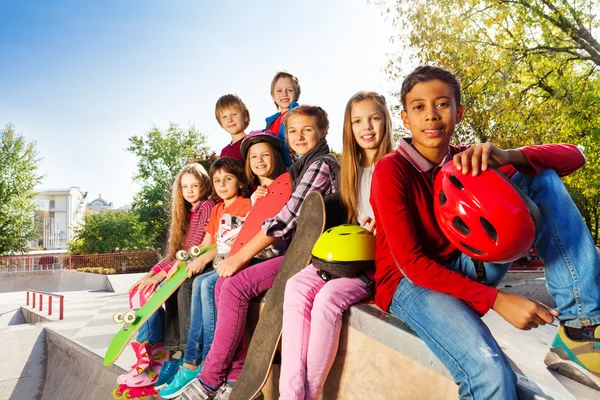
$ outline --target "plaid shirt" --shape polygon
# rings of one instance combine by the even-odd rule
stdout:
[[[310,165],[291,197],[283,208],[274,218],[265,220],[262,226],[263,232],[268,236],[287,240],[291,238],[297,225],[297,221],[303,201],[309,193],[316,191],[324,195],[334,193],[337,191],[335,182],[328,165],[324,160],[317,160]]]
[[[212,208],[213,208],[214,204],[211,200],[204,200],[206,201],[199,202],[192,210],[190,217],[190,222],[185,244],[185,250],[189,250],[193,245],[198,245],[203,241],[205,234],[205,229],[208,223]],[[176,260],[175,259],[171,260],[168,255],[151,269],[156,273],[158,273],[163,270],[168,273],[170,269]]]

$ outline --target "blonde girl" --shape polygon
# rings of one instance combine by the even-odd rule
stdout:
[[[311,264],[288,281],[285,291],[282,342],[282,361],[279,386],[280,399],[318,399],[337,352],[343,312],[352,305],[368,297],[370,293],[365,279],[342,277],[325,282],[317,273],[317,269]],[[373,215],[369,202],[369,192],[373,167],[379,159],[391,151],[391,126],[389,114],[383,96],[373,92],[358,92],[348,102],[345,111],[343,133],[343,152],[341,174],[341,198],[347,209],[347,223],[367,225],[371,231],[375,229]]]

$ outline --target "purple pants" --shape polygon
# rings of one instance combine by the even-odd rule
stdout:
[[[280,256],[265,261],[242,270],[232,277],[228,278],[218,278],[215,289],[215,297],[217,309],[217,321],[214,339],[210,350],[204,362],[202,371],[198,377],[203,383],[217,389],[226,381],[233,382],[237,380],[243,367],[247,351],[246,328],[246,318],[249,304],[251,299],[268,290],[272,285],[284,256]]]

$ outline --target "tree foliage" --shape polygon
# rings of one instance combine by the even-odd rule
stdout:
[[[128,150],[138,157],[137,171],[133,179],[141,184],[141,189],[134,197],[133,209],[141,221],[146,223],[146,234],[155,248],[165,248],[168,233],[171,189],[174,180],[179,170],[191,160],[198,159],[209,159],[210,151],[206,143],[206,137],[196,130],[193,126],[185,130],[172,123],[164,132],[155,126],[145,134],[131,137]]]
[[[583,170],[564,180],[597,241],[600,206],[600,167],[598,163],[600,151],[600,45],[593,36],[599,22],[593,12],[598,9],[597,1],[537,0],[461,0],[454,2],[435,0],[376,1],[384,12],[392,21],[398,33],[393,39],[398,46],[398,52],[391,58],[387,68],[389,76],[398,81],[413,67],[420,64],[433,64],[449,69],[459,77],[463,90],[463,102],[467,110],[464,121],[457,128],[456,142],[465,143],[490,141],[504,148],[512,148],[533,144],[566,142],[578,145],[586,153],[587,165]]]
[[[68,245],[69,253],[74,254],[96,254],[144,250],[149,248],[150,241],[146,235],[146,224],[139,221],[137,215],[131,211],[110,210],[100,213],[88,213],[84,216],[83,223],[74,229],[74,238]]]
[[[12,125],[8,124],[0,133],[0,255],[26,251],[28,242],[35,237],[34,228],[33,213],[35,208],[34,199],[36,195],[34,188],[40,181],[41,177],[38,173],[39,159],[33,142],[27,142],[23,136],[16,134]]]

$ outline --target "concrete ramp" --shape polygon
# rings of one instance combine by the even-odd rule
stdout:
[[[123,274],[107,275],[108,285],[108,290],[117,293],[125,293],[129,291],[130,287],[145,275],[147,273],[133,273],[131,274]]]
[[[46,328],[47,359],[46,378],[41,400],[72,399],[87,399],[108,400],[113,399],[112,392],[116,385],[116,377],[125,371],[116,366],[104,367],[102,358],[93,352],[55,332],[50,328]]]
[[[107,278],[103,275],[66,270],[49,270],[45,271],[19,272],[4,272],[0,273],[0,293],[24,291],[30,289],[49,292],[80,291],[83,290],[109,290]]]

